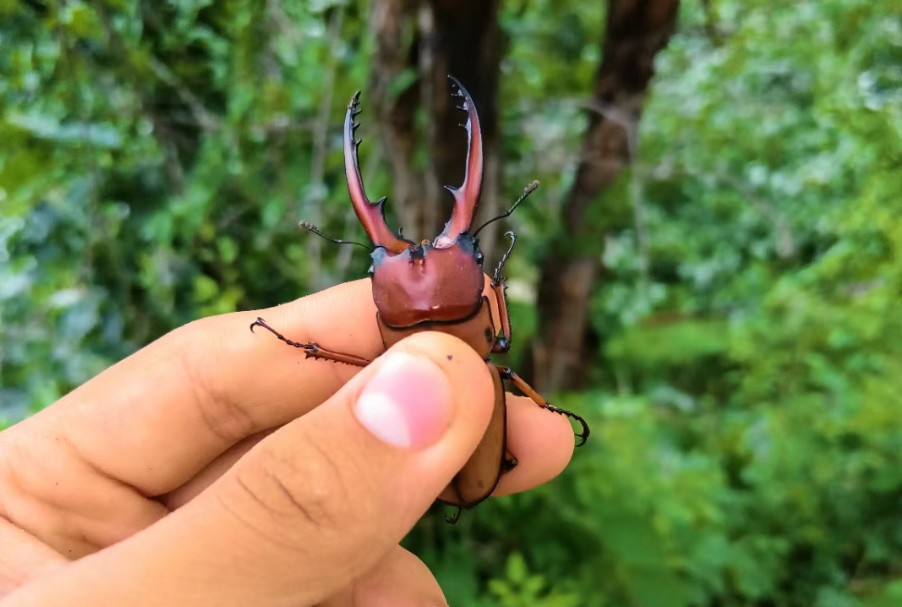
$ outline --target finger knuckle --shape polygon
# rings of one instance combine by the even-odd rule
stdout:
[[[187,324],[174,331],[170,343],[171,360],[175,360],[177,370],[181,373],[184,384],[190,389],[191,401],[201,420],[212,435],[229,445],[245,438],[259,429],[255,420],[246,407],[234,398],[233,394],[210,375],[209,357],[223,355],[222,351],[215,353],[210,349],[198,349],[196,345],[198,341],[216,335],[216,328],[211,324],[209,319],[200,319]]]
[[[332,452],[315,439],[305,439],[304,448],[293,453],[284,453],[274,449],[261,449],[253,465],[246,470],[242,478],[246,490],[252,494],[267,516],[272,517],[287,528],[297,530],[299,536],[309,538],[310,534],[328,535],[347,534],[349,522],[353,520],[349,503],[349,492],[341,466],[335,460]]]

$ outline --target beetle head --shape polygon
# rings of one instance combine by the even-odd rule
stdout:
[[[461,100],[460,109],[466,112],[467,119],[464,125],[468,138],[468,149],[465,178],[460,187],[445,186],[454,198],[454,209],[442,232],[432,242],[424,241],[418,244],[394,234],[384,220],[384,198],[373,203],[366,196],[359,170],[357,153],[360,141],[354,139],[354,132],[359,125],[353,120],[359,112],[359,91],[349,104],[344,127],[345,166],[351,200],[361,224],[376,247],[372,254],[373,294],[376,305],[384,322],[397,327],[408,326],[424,321],[449,322],[464,319],[477,311],[480,305],[484,283],[481,252],[475,239],[469,233],[478,200],[483,168],[482,143],[478,117],[471,97],[457,80],[449,76],[454,90],[453,95]]]

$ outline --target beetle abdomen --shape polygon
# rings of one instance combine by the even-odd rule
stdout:
[[[438,498],[445,503],[463,508],[473,507],[490,496],[496,487],[505,468],[504,462],[506,445],[506,407],[504,386],[498,370],[493,364],[487,364],[488,368],[492,376],[495,390],[495,401],[491,418],[485,434],[471,457],[445,490]]]

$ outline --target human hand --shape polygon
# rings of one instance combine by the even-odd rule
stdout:
[[[305,358],[267,334],[253,334],[246,329],[259,313],[293,339],[318,342],[335,350],[375,359],[382,349],[368,280],[349,283],[264,312],[244,312],[203,319],[178,329],[100,374],[45,410],[0,433],[0,595],[2,607],[25,605],[183,605],[395,606],[445,604],[440,588],[424,564],[397,545],[467,460],[485,430],[493,404],[493,386],[484,361],[463,342],[441,333],[421,333],[404,340],[364,369]],[[561,471],[572,455],[573,435],[567,420],[508,394],[508,445],[520,465],[503,476],[495,494],[523,491],[551,479]],[[404,403],[415,404],[421,414],[407,435],[383,423],[403,415]]]

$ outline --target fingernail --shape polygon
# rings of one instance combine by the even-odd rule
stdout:
[[[445,375],[432,361],[401,352],[388,354],[373,377],[360,393],[354,407],[355,414],[361,424],[380,440],[395,446],[414,449],[421,449],[435,443],[450,425],[452,400],[451,388]]]

